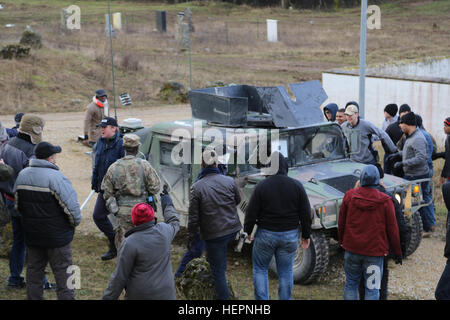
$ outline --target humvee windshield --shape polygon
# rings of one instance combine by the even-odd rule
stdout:
[[[325,161],[336,160],[345,158],[346,154],[344,148],[344,139],[341,129],[336,125],[327,126],[313,127],[291,130],[281,133],[279,139],[279,149],[284,155],[288,155],[288,160],[291,166],[296,166]],[[259,173],[261,168],[267,165],[259,161],[259,157],[256,156],[259,151],[257,145],[246,143],[242,150],[245,150],[245,159],[251,160],[244,163],[237,163],[241,173],[252,174]],[[267,155],[271,154],[271,142],[268,145]]]
[[[345,158],[344,142],[342,132],[337,126],[331,125],[333,126],[327,126],[304,128],[290,132],[290,141],[289,145],[290,149],[289,155],[294,159],[289,159],[292,165],[302,165],[324,161],[335,160]]]

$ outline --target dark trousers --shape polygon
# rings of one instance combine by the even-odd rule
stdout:
[[[435,296],[436,300],[450,300],[450,263],[448,260],[447,263],[442,274],[435,291]]]
[[[9,258],[10,276],[7,282],[11,285],[19,285],[25,280],[21,275],[23,269],[25,257],[25,247],[23,230],[22,226],[21,219],[13,216],[12,218],[13,242]]]
[[[180,277],[185,270],[187,266],[188,263],[192,260],[201,256],[205,248],[205,241],[200,239],[200,234],[201,233],[197,232],[194,237],[194,242],[191,248],[187,250],[181,261],[178,269],[176,272],[175,277]]]
[[[9,276],[8,283],[10,285],[19,285],[23,283],[24,279],[21,275],[24,266],[25,258],[25,251],[26,249],[23,230],[22,221],[18,212],[14,208],[15,202],[6,198],[5,203],[11,215],[11,219],[13,235],[13,242],[9,258],[10,278]],[[48,282],[44,273],[43,278],[44,284]]]
[[[206,247],[207,261],[209,262],[213,278],[216,295],[216,300],[230,300],[229,292],[227,283],[226,279],[227,259],[227,246],[230,241],[235,238],[237,232],[221,237],[209,240],[205,240]]]
[[[93,219],[96,225],[105,235],[110,241],[114,241],[115,235],[115,231],[114,233],[113,227],[108,217],[109,211],[107,210],[105,201],[103,197],[103,193],[98,193],[98,195],[94,209],[93,215]]]
[[[72,253],[71,244],[70,244],[57,248],[49,248],[27,247],[27,272],[26,276],[27,290],[27,298],[30,300],[43,300],[43,278],[46,264],[49,262],[56,281],[56,291],[58,300],[75,300],[74,289],[68,288],[67,281],[69,278],[68,267],[72,265]]]

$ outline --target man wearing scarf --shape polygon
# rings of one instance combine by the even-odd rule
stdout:
[[[98,89],[91,103],[87,107],[84,123],[84,133],[85,139],[83,143],[87,146],[92,147],[97,141],[100,137],[100,128],[96,126],[101,122],[101,120],[109,115],[107,95],[104,89]]]

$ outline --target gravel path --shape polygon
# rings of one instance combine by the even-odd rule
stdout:
[[[443,255],[445,243],[445,238],[442,237],[442,230],[438,229],[430,238],[423,239],[418,249],[404,261],[402,265],[397,265],[392,261],[390,262],[389,287],[389,292],[395,293],[401,295],[405,295],[416,299],[435,300],[434,292],[441,275],[445,267],[446,259]]]

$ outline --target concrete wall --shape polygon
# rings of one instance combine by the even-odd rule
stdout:
[[[411,107],[412,111],[422,116],[425,129],[433,135],[437,142],[439,148],[444,148],[445,135],[443,131],[443,122],[445,118],[450,116],[450,84],[412,80],[403,80],[366,76],[366,85],[365,118],[380,127],[384,118],[384,107],[390,103],[395,103],[399,106],[405,102]],[[323,104],[324,107],[327,103],[335,102],[341,109],[349,101],[358,101],[359,97],[359,76],[331,73],[326,72],[322,74],[322,85],[329,98]]]

